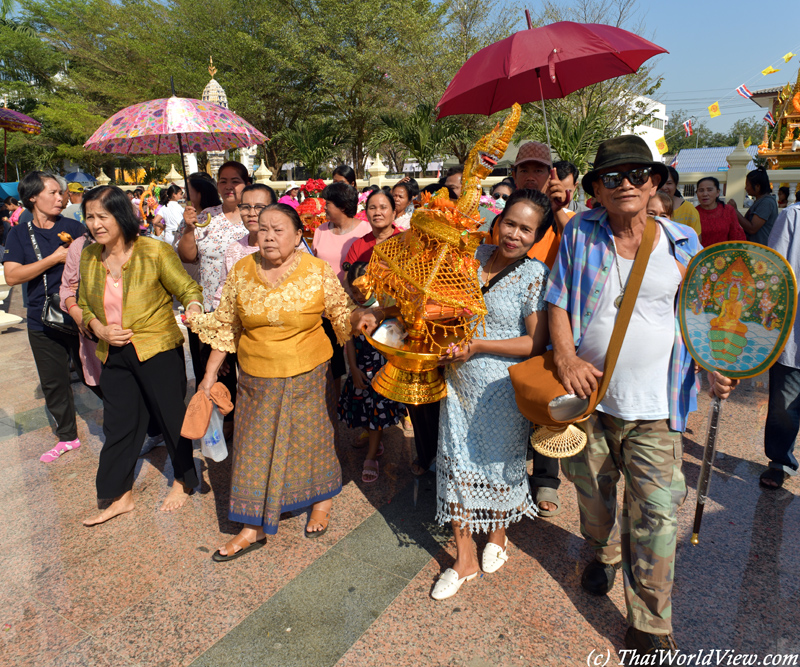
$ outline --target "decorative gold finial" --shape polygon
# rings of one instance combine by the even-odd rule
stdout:
[[[210,64],[208,70],[212,78],[214,77],[218,70],[214,67],[213,62],[213,56],[210,56]]]

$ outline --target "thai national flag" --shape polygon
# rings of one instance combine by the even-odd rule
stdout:
[[[752,98],[752,94],[744,84],[737,87],[736,92],[741,96],[747,99]]]
[[[772,127],[776,126],[776,122],[771,112],[769,112],[765,115],[764,120]]]
[[[686,137],[692,136],[693,134],[692,122],[691,119],[684,122],[683,125],[686,135]]]
[[[678,164],[678,158],[677,153],[671,162],[670,165],[672,168],[677,168]]]

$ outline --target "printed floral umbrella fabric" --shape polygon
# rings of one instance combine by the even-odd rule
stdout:
[[[22,113],[4,107],[0,107],[0,128],[9,131],[20,131],[29,134],[40,134],[42,126],[40,122]]]
[[[173,97],[166,99],[157,99],[127,107],[105,121],[83,146],[88,149],[105,153],[122,154],[164,154],[179,153],[178,134],[183,144],[183,150],[187,152],[221,151],[264,143],[268,139],[250,124],[229,110],[211,103],[194,99]]]

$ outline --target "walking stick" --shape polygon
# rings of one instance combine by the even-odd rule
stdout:
[[[691,543],[696,546],[699,542],[699,534],[704,508],[708,495],[716,449],[716,445],[722,401],[719,397],[714,397],[710,412],[706,442],[703,455],[702,465],[697,488],[697,499]]]

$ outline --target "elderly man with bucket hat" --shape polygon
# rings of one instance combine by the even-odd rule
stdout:
[[[623,568],[628,627],[625,646],[643,654],[673,648],[671,599],[677,536],[677,511],[686,498],[686,483],[681,471],[682,437],[689,412],[696,408],[694,364],[682,340],[676,312],[676,298],[689,261],[701,249],[694,230],[661,217],[648,230],[654,239],[633,310],[607,391],[595,411],[583,425],[588,441],[581,453],[562,461],[565,475],[576,485],[582,533],[595,551],[595,559],[584,569],[581,584],[590,593],[603,596],[612,588],[617,569]],[[582,178],[583,189],[603,206],[577,215],[566,226],[546,291],[555,364],[565,389],[585,398],[598,386],[616,317],[647,225],[646,204],[667,176],[666,166],[655,161],[642,138],[628,134],[600,144],[593,169]],[[716,374],[710,377],[713,392],[725,399],[732,387],[732,381]],[[617,515],[616,487],[621,475],[625,478],[625,496],[621,521]]]

